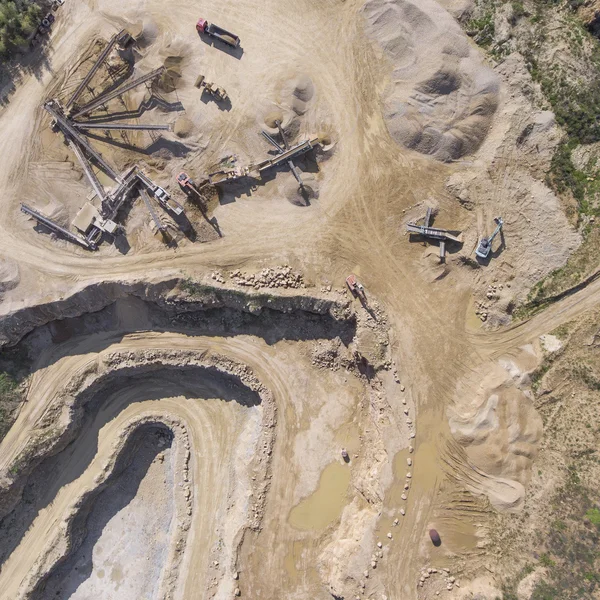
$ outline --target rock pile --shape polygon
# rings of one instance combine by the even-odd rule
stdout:
[[[447,568],[440,569],[429,567],[425,569],[422,569],[418,583],[419,587],[423,587],[428,580],[433,582],[434,580],[438,587],[441,582],[439,578],[443,578],[443,583],[444,587],[439,590],[435,591],[435,595],[440,595],[440,590],[445,589],[448,591],[452,591],[456,587],[460,587],[460,583],[454,576],[450,575],[450,570]]]
[[[232,271],[230,275],[232,282],[238,285],[248,287],[254,287],[255,289],[268,288],[280,288],[293,289],[304,288],[305,286],[302,274],[295,272],[288,264],[274,268],[266,268],[259,272],[254,274],[246,274],[239,270]]]

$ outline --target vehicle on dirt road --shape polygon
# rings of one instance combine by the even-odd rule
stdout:
[[[362,303],[366,305],[367,301],[365,291],[363,285],[358,282],[355,275],[352,274],[346,278],[346,283],[353,296],[359,298]]]
[[[55,18],[53,14],[49,13],[42,19],[41,23],[41,27],[47,28],[48,30],[55,21]]]
[[[238,48],[240,44],[240,38],[236,35],[200,17],[196,25],[196,28],[199,33],[204,33],[217,39],[234,48]]]
[[[199,89],[203,88],[211,95],[221,101],[225,102],[229,100],[229,98],[225,90],[221,87],[213,83],[207,81],[204,75],[199,75],[195,83],[195,87]]]

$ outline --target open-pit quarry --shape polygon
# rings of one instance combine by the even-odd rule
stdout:
[[[227,2],[67,0],[57,11],[48,46],[36,72],[24,72],[0,111],[0,294],[0,367],[12,383],[0,447],[0,600],[384,599],[492,599],[503,595],[491,548],[497,516],[523,513],[544,428],[532,397],[531,377],[545,354],[539,338],[597,306],[600,278],[560,298],[541,313],[518,322],[512,314],[538,280],[561,266],[582,241],[544,178],[560,133],[551,113],[536,106],[522,90],[523,67],[510,59],[493,67],[454,19],[468,3],[454,0],[237,0]],[[406,225],[427,215],[439,231],[461,232],[443,254],[430,238],[406,234]],[[85,116],[86,130],[76,112],[99,96],[162,68],[154,79],[107,100]],[[200,16],[236,33],[242,42],[235,50],[195,29]],[[70,108],[69,99],[113,37],[128,32],[127,42],[113,47]],[[477,260],[474,252],[500,213],[505,225],[488,258]],[[199,73],[227,91],[228,102],[217,101],[195,85]],[[267,170],[265,164],[306,141],[308,150]],[[101,128],[125,120],[128,124],[165,125],[157,130]],[[181,172],[204,185],[197,193],[177,183]],[[160,199],[163,191],[185,211],[179,216]],[[51,227],[23,212],[23,204],[49,220]],[[345,281],[353,273],[359,283],[352,294]],[[112,180],[93,152],[110,166]]]

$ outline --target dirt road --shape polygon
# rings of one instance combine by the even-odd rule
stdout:
[[[35,77],[26,75],[0,116],[0,150],[5,158],[0,177],[5,218],[0,222],[0,257],[19,266],[19,284],[4,293],[0,314],[65,296],[92,283],[183,273],[201,281],[215,270],[256,270],[285,262],[305,274],[309,292],[322,286],[342,287],[346,276],[354,271],[388,319],[390,359],[397,366],[399,381],[384,371],[373,381],[315,364],[313,343],[300,338],[267,343],[268,336],[236,335],[221,337],[153,331],[153,324],[133,312],[124,315],[121,330],[74,337],[70,341],[48,345],[38,357],[23,409],[0,447],[0,472],[5,472],[47,418],[65,424],[70,412],[52,412],[92,372],[118,353],[142,358],[146,351],[177,358],[178,353],[220,355],[247,367],[273,396],[277,409],[276,441],[269,459],[268,492],[253,494],[255,459],[259,454],[264,406],[244,403],[223,381],[207,381],[204,373],[161,379],[159,364],[139,379],[127,378],[93,398],[99,409],[86,420],[81,435],[53,458],[60,478],[42,494],[38,512],[13,516],[14,544],[1,566],[0,587],[9,599],[27,596],[43,572],[56,587],[62,576],[53,565],[68,543],[64,524],[118,456],[132,423],[148,419],[167,422],[174,432],[174,499],[158,526],[180,555],[179,578],[166,579],[169,561],[147,573],[158,582],[150,598],[230,598],[238,586],[245,597],[327,598],[344,586],[358,594],[381,537],[386,553],[366,583],[367,597],[417,598],[418,570],[432,558],[426,530],[438,517],[440,506],[453,506],[444,458],[452,439],[445,411],[462,395],[470,399],[482,395],[476,374],[497,368],[499,360],[598,302],[598,281],[523,324],[494,333],[468,327],[473,276],[452,263],[444,277],[431,281],[431,257],[402,233],[406,214],[428,198],[438,198],[443,219],[469,227],[474,218],[448,197],[444,181],[456,169],[400,146],[388,134],[380,99],[393,78],[388,60],[365,33],[361,1],[253,0],[209,5],[100,1],[89,3],[66,2],[58,16],[46,67]],[[318,195],[308,207],[295,206],[286,196],[291,173],[283,171],[256,189],[224,193],[215,214],[224,237],[206,244],[182,242],[175,250],[162,248],[140,235],[125,255],[108,245],[94,255],[36,232],[18,210],[19,201],[35,201],[41,209],[58,205],[69,216],[84,202],[87,189],[74,170],[66,168],[63,182],[49,174],[73,160],[60,148],[61,160],[47,158],[48,120],[40,107],[45,98],[72,85],[65,75],[93,38],[107,39],[121,27],[143,24],[144,40],[135,68],[145,73],[170,57],[178,59],[183,77],[169,100],[181,102],[194,130],[188,139],[168,138],[169,157],[156,169],[158,180],[175,190],[174,176],[182,169],[199,176],[218,160],[233,153],[248,161],[267,154],[259,134],[268,115],[276,110],[293,119],[299,136],[326,135],[335,145],[331,157],[319,157]],[[243,52],[238,58],[201,40],[193,26],[200,15],[241,35]],[[201,100],[193,82],[200,72],[226,89],[232,99],[231,111]],[[305,113],[291,115],[293,82],[307,75],[315,88]],[[159,163],[162,157],[122,152],[105,142],[96,145],[121,168],[137,160]],[[289,516],[307,498],[330,519],[315,527]],[[186,515],[182,456],[191,448],[191,515]],[[463,547],[448,534],[448,552],[433,555],[441,563],[477,545],[474,534]],[[408,501],[403,498],[407,459],[413,463]],[[341,446],[356,447],[349,466],[341,464]],[[108,584],[101,598],[123,598]],[[407,425],[416,425],[417,436],[413,442]],[[261,510],[259,527],[248,526]],[[407,515],[394,527],[401,507]],[[191,516],[188,529],[176,524]]]

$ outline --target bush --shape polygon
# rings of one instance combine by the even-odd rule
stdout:
[[[42,8],[37,4],[25,1],[0,0],[0,56],[7,59],[15,49],[25,44],[28,38],[39,26],[42,15]]]
[[[585,515],[585,518],[589,520],[592,524],[596,526],[600,526],[600,510],[597,508],[589,508]]]

